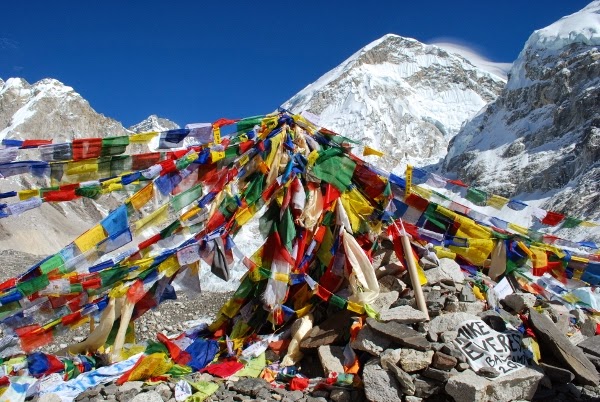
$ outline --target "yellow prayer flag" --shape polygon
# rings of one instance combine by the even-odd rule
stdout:
[[[138,210],[142,208],[153,196],[153,184],[151,181],[149,184],[128,199],[126,202],[130,202],[134,209]]]
[[[99,243],[107,237],[103,228],[101,225],[96,225],[75,240],[74,242],[81,252],[84,253],[93,248]]]
[[[137,234],[143,229],[151,224],[154,226],[157,226],[166,221],[168,217],[168,208],[169,204],[165,204],[158,209],[154,211],[150,214],[144,217],[133,223],[134,229],[135,234]]]
[[[600,224],[594,222],[588,221],[582,221],[579,225],[579,226],[590,227],[595,227],[600,226]]]
[[[361,304],[348,300],[347,307],[348,310],[355,312],[359,314],[364,314],[365,312],[364,306],[361,305]]]
[[[518,233],[526,236],[528,233],[528,229],[522,226],[512,223],[508,223],[508,228]]]
[[[266,164],[270,169],[273,162],[275,159],[275,157],[278,152],[285,133],[282,130],[282,132],[278,134],[271,138],[271,150],[265,161]]]
[[[493,195],[488,195],[487,201],[487,205],[499,210],[501,210],[509,201],[510,200],[506,198],[498,195],[492,194]]]
[[[379,157],[383,156],[384,154],[384,152],[378,150],[370,147],[368,146],[364,146],[363,152],[363,156],[367,156],[372,155]]]
[[[273,279],[282,282],[287,283],[289,280],[289,275],[279,272],[273,272],[272,275]]]
[[[66,166],[65,175],[76,175],[92,173],[98,172],[98,164],[97,159],[89,159],[91,160],[74,161],[68,162]]]
[[[303,307],[295,311],[298,318],[300,318],[308,314],[311,310],[313,306],[311,305],[313,304],[308,304]]]
[[[196,205],[191,208],[191,209],[184,213],[181,217],[181,221],[185,221],[189,220],[202,210],[202,208],[201,208]]]
[[[436,209],[436,212],[438,212],[446,217],[451,218],[449,219],[455,220],[457,213],[451,210],[440,205],[438,205]]]
[[[319,156],[319,152],[317,150],[313,150],[308,156],[307,160],[308,164],[309,167],[314,165]]]
[[[353,232],[358,232],[362,222],[367,220],[368,217],[372,214],[374,209],[369,202],[356,188],[352,188],[352,189],[341,194],[341,198],[342,204],[351,224]]]
[[[18,196],[21,201],[26,200],[30,198],[39,196],[39,189],[30,189],[28,190],[22,190],[18,192]]]
[[[449,258],[453,260],[456,258],[456,253],[452,252],[451,251],[440,246],[434,246],[434,251],[437,257],[440,258]]]
[[[412,187],[412,169],[413,169],[411,165],[407,165],[406,167],[405,178],[405,197],[409,195],[411,193]]]
[[[215,162],[225,158],[225,152],[215,151],[210,151],[212,163],[213,162]]]
[[[138,143],[144,143],[148,142],[154,138],[154,137],[160,133],[156,132],[148,132],[146,133],[140,133],[131,135],[129,138],[130,144],[131,142]]]
[[[103,186],[101,193],[104,194],[110,193],[115,191],[119,191],[123,190],[124,186],[120,183],[112,183],[107,186]]]
[[[416,185],[412,187],[412,192],[427,200],[430,200],[432,196],[433,192],[432,190]]]
[[[173,255],[169,257],[159,265],[158,271],[168,277],[171,277],[179,270],[180,266],[177,259],[176,255]]]
[[[234,218],[236,222],[239,226],[243,226],[245,224],[254,216],[256,211],[256,207],[254,205],[252,206],[241,209],[238,209]]]

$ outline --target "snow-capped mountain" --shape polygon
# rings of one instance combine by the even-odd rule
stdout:
[[[124,135],[131,132],[123,127],[121,123],[96,112],[74,89],[54,79],[47,79],[31,84],[20,78],[10,78],[5,81],[0,80],[0,140],[4,138],[17,139],[53,139],[55,143],[86,137],[100,137]],[[38,254],[49,254],[63,247],[102,218],[119,203],[113,195],[107,195],[98,200],[80,199],[67,203],[44,203],[41,207],[15,217],[11,216],[0,220],[0,249],[11,249]],[[46,187],[50,185],[46,179],[22,176],[16,176],[0,180],[0,192],[12,191],[27,188]],[[178,127],[174,122],[151,115],[149,118],[134,126],[143,131],[158,131]],[[20,159],[38,159],[39,155],[34,151],[21,151]]]
[[[590,219],[600,218],[600,49],[600,1],[594,1],[583,9],[533,33],[529,38],[509,74],[507,85],[500,96],[467,124],[451,142],[443,166],[444,172],[451,172],[471,184],[497,194],[539,201],[542,208]]]
[[[305,88],[285,103],[283,107],[296,113],[307,111],[320,116],[320,125],[348,137],[384,151],[387,155],[377,163],[384,168],[402,170],[407,163],[420,166],[436,163],[445,156],[448,142],[457,133],[464,122],[474,116],[482,107],[496,98],[505,83],[501,78],[476,67],[460,55],[451,53],[437,46],[424,44],[414,39],[388,34],[361,49],[338,66]]]
[[[54,79],[44,79],[31,85],[21,78],[10,78],[0,84],[0,140],[8,136],[13,139],[52,138],[57,142],[74,138],[115,136],[124,134],[128,131],[118,122],[94,111],[86,100],[71,88]]]
[[[144,120],[136,124],[129,127],[129,130],[136,133],[149,132],[160,132],[180,128],[180,126],[174,122],[165,118],[161,118],[153,114]]]

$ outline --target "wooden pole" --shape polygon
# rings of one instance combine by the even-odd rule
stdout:
[[[415,263],[411,245],[407,234],[405,230],[401,218],[400,223],[402,227],[401,238],[404,254],[408,265],[408,269],[416,299],[418,309],[422,311],[425,315],[427,320],[430,319],[419,277],[418,271]],[[398,230],[397,225],[396,228]]]

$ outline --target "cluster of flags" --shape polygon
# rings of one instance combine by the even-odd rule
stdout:
[[[17,337],[27,352],[51,341],[56,333],[100,318],[100,323],[85,341],[69,348],[74,353],[88,352],[104,346],[112,333],[117,333],[111,347],[117,357],[130,322],[165,300],[175,298],[174,282],[191,291],[201,291],[198,276],[203,261],[217,277],[229,281],[231,266],[238,262],[248,268],[236,293],[221,309],[209,332],[215,337],[229,336],[235,350],[242,350],[252,335],[266,329],[275,330],[293,318],[308,316],[316,304],[325,302],[360,314],[373,312],[370,306],[380,292],[371,261],[383,235],[389,237],[401,262],[406,254],[400,236],[411,235],[411,251],[417,257],[429,244],[437,258],[455,258],[464,269],[484,270],[496,278],[509,272],[524,271],[537,276],[550,274],[560,281],[577,280],[600,284],[600,258],[593,247],[570,249],[571,243],[486,217],[426,187],[424,183],[440,188],[444,179],[413,168],[403,178],[370,165],[354,154],[347,138],[316,126],[304,117],[283,112],[239,120],[222,119],[212,124],[196,124],[181,130],[102,139],[80,139],[68,144],[58,144],[5,140],[2,155],[15,154],[15,149],[38,147],[51,173],[55,164],[64,170],[95,177],[86,182],[62,183],[56,174],[57,187],[26,190],[14,194],[2,193],[0,197],[18,196],[21,201],[0,208],[6,215],[21,213],[44,202],[66,201],[79,197],[93,198],[111,191],[127,191],[128,197],[103,220],[55,254],[44,259],[19,276],[0,283],[0,322]],[[259,229],[265,244],[248,257],[235,246],[235,234],[260,212]],[[501,208],[515,203],[465,187],[467,201]],[[164,152],[123,155],[130,143],[157,137]],[[0,172],[32,173],[43,165],[13,160],[0,164]],[[103,158],[129,160],[126,165],[100,169]],[[560,218],[546,210],[541,222],[559,224]],[[426,281],[421,267],[417,266],[421,284]]]

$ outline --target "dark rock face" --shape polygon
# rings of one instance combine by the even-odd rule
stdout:
[[[443,168],[446,172],[453,172],[470,184],[490,192],[508,197],[518,194],[559,190],[541,208],[594,219],[599,215],[600,168],[596,165],[600,155],[600,88],[598,81],[600,74],[600,51],[594,46],[576,41],[557,50],[547,50],[528,44],[514,64],[507,85],[498,98],[487,106],[483,112],[464,126],[450,142]],[[490,158],[497,159],[499,163],[489,164]]]
[[[529,317],[531,323],[538,338],[542,354],[542,360],[545,357],[555,358],[562,366],[575,374],[576,380],[584,385],[592,385],[597,386],[600,382],[600,377],[595,367],[585,355],[581,349],[571,343],[567,337],[561,333],[551,319],[531,309]]]

